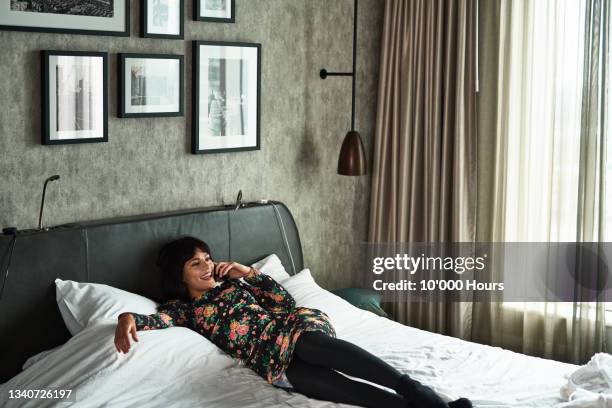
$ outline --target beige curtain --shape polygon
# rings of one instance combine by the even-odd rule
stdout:
[[[386,0],[382,44],[372,184],[369,242],[424,242],[473,241],[475,236],[476,182],[476,93],[475,0],[438,1],[422,0]],[[463,337],[469,336],[469,305],[447,303],[442,299],[409,300],[403,292],[391,305],[391,313],[397,321],[428,330]]]
[[[600,62],[607,54],[605,37],[609,35],[609,13],[604,0],[484,0],[480,8],[480,55],[479,134],[488,136],[479,139],[478,198],[478,221],[477,240],[482,241],[603,241],[604,183],[605,122],[600,114],[605,106],[604,78],[608,75]],[[473,305],[474,322],[472,334],[474,340],[534,355],[582,364],[594,353],[604,349],[604,304],[583,302],[578,299],[573,303],[496,303]]]

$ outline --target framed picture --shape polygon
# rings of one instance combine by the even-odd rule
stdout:
[[[141,54],[131,54],[119,53],[119,90],[118,94],[119,116],[125,118],[163,116],[183,116],[184,59],[183,55]]]
[[[108,125],[107,104],[107,79],[108,75],[107,62],[107,53],[100,52],[42,51],[42,130],[42,143],[46,145],[57,144],[103,142],[108,141],[107,132]]]
[[[222,22],[231,23],[235,23],[235,0],[194,0],[194,4],[193,8],[194,12],[194,20],[199,21]]]
[[[0,6],[0,30],[37,31],[46,32],[97,35],[130,36],[130,0],[30,0],[3,0]]]
[[[197,154],[249,150],[258,150],[260,146],[260,106],[261,44],[221,42],[193,41],[193,90],[192,153]]]
[[[141,36],[148,38],[180,39],[184,38],[184,0],[142,0],[141,7]]]

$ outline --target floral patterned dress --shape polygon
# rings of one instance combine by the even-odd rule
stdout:
[[[254,275],[241,281],[237,279],[227,279],[192,302],[172,301],[162,304],[155,315],[142,315],[131,313],[136,322],[137,330],[149,330],[180,326],[189,328],[201,334],[231,356],[241,360],[269,383],[277,385],[287,381],[284,373],[290,363],[295,345],[302,332],[309,331],[322,331],[333,337],[337,337],[335,331],[324,312],[317,309],[295,306],[295,300],[284,288],[268,275],[255,271]]]

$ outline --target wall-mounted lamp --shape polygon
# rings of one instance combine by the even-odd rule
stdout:
[[[352,76],[352,100],[351,123],[351,129],[346,135],[342,144],[339,156],[337,174],[352,176],[363,175],[367,173],[367,164],[364,149],[360,135],[355,129],[355,100],[356,78],[356,65],[357,33],[358,0],[354,0],[353,40],[352,71],[348,73],[338,72],[329,72],[325,69],[321,69],[320,74],[321,79],[325,79],[329,76]]]
[[[39,218],[38,225],[38,230],[42,230],[42,221],[45,198],[45,197],[47,185],[49,182],[58,180],[61,177],[58,175],[53,175],[45,180],[43,190],[41,202]]]

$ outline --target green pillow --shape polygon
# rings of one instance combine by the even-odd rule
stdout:
[[[353,305],[364,310],[370,311],[382,317],[388,317],[387,313],[380,307],[381,298],[380,294],[371,290],[359,288],[342,288],[331,291],[331,292],[344,299]]]

